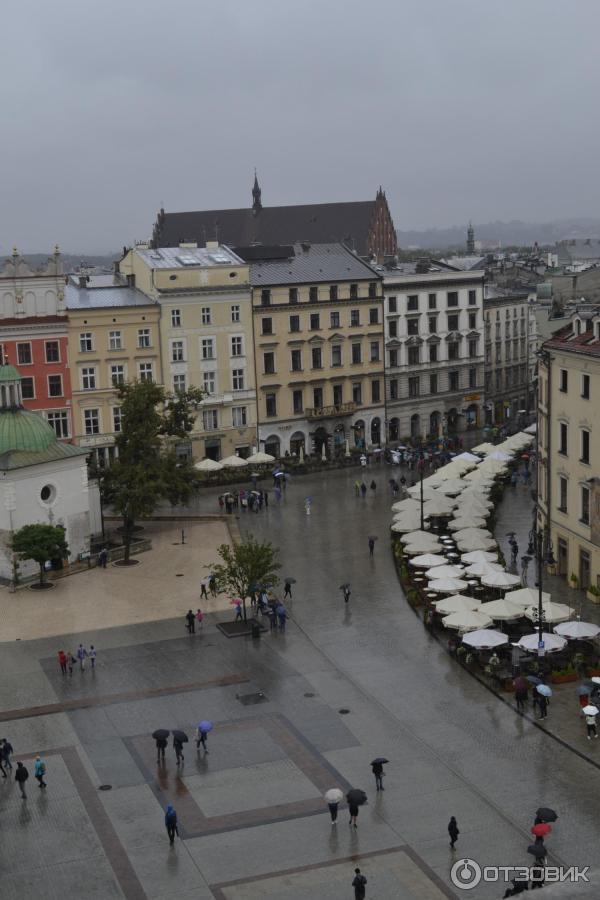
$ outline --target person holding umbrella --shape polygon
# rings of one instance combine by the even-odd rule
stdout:
[[[285,631],[287,615],[287,611],[285,607],[280,603],[276,608],[277,615],[279,624],[279,631],[283,634]]]
[[[583,712],[585,716],[587,731],[587,739],[591,741],[592,735],[596,740],[598,736],[596,725],[596,717],[599,712],[597,706],[589,705],[583,708]]]
[[[157,764],[165,763],[165,750],[167,746],[167,739],[169,735],[169,730],[163,729],[158,729],[153,732],[152,736],[155,740],[157,751]]]
[[[450,837],[450,847],[453,851],[457,840],[460,832],[459,831],[457,823],[455,816],[451,816],[447,829]]]
[[[357,789],[351,789],[348,793],[346,798],[348,803],[349,813],[350,817],[349,824],[356,829],[357,827],[357,819],[359,812],[359,807],[367,802],[367,796],[364,791]]]
[[[383,765],[389,761],[381,756],[372,761],[371,765],[373,773],[375,777],[376,787],[376,791],[384,791],[383,782],[383,778],[384,776]]]
[[[340,586],[340,590],[342,590],[343,591],[344,601],[346,604],[349,601],[351,593],[350,586],[348,583],[345,583]]]
[[[173,847],[175,835],[179,835],[177,813],[172,805],[168,805],[165,815],[165,825],[169,839],[170,845]]]
[[[189,634],[195,634],[195,618],[194,614],[190,608],[185,617],[186,621],[186,626]]]
[[[208,733],[213,729],[213,723],[208,720],[201,720],[197,726],[196,739],[196,744],[198,751],[201,745],[205,753],[208,753],[206,742]]]
[[[284,579],[284,600],[287,596],[292,600],[292,593],[291,586],[295,581],[295,579],[289,577]]]
[[[536,686],[536,691],[539,695],[537,704],[540,712],[539,718],[543,719],[547,717],[548,701],[548,697],[552,695],[552,690],[547,685],[541,684]]]
[[[337,825],[338,806],[343,798],[343,792],[336,788],[335,789],[331,789],[326,792],[325,797],[329,810],[331,818],[331,825],[333,826]]]
[[[187,735],[183,731],[177,730],[173,730],[173,746],[175,750],[177,765],[184,761],[183,747],[183,743],[188,741]]]
[[[355,876],[352,882],[352,886],[354,887],[355,896],[355,900],[363,900],[366,896],[366,889],[367,879],[361,872],[360,868],[355,868]]]
[[[373,557],[374,553],[374,549],[375,543],[376,538],[373,536],[369,536],[368,540],[369,552],[370,557]]]

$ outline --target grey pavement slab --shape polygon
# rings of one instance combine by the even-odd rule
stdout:
[[[56,715],[6,721],[0,724],[0,737],[8,737],[15,750],[15,759],[19,759],[19,754],[28,754],[35,753],[41,750],[47,751],[76,743],[77,737],[66,714],[61,713]]]
[[[134,760],[122,739],[116,737],[102,740],[86,742],[84,746],[90,761],[96,773],[98,784],[110,784],[114,787],[123,787],[145,783],[145,777]]]
[[[148,900],[162,900],[173,897],[182,900],[214,900],[214,896],[188,851],[185,843],[177,838],[174,847],[170,846],[164,830],[162,844],[149,853],[146,848],[131,850],[129,856],[135,871],[142,885]]]
[[[45,859],[40,867],[27,869],[16,874],[2,873],[2,900],[24,900],[24,898],[38,898],[42,897],[46,900],[65,900],[66,897],[79,896],[78,891],[88,900],[124,900],[124,895],[107,860],[102,855],[58,864],[50,859]]]

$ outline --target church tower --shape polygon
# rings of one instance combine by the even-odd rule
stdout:
[[[254,184],[252,189],[252,193],[253,201],[252,207],[254,215],[258,214],[262,208],[261,195],[261,190],[258,182],[256,170],[255,171],[255,175]]]
[[[475,248],[474,229],[470,221],[467,232],[467,245],[466,243],[467,254],[474,255],[475,253]]]

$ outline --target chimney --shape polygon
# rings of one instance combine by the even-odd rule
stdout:
[[[87,284],[89,280],[89,276],[88,276],[84,274],[79,274],[78,279],[80,289],[81,288],[87,288]]]
[[[429,272],[430,268],[430,260],[427,258],[421,258],[417,260],[415,272],[418,274],[425,274]]]

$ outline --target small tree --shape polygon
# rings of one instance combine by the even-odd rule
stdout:
[[[273,585],[278,582],[277,572],[282,567],[278,561],[278,550],[268,542],[260,543],[252,537],[232,547],[225,544],[219,546],[217,551],[223,562],[209,567],[213,572],[218,590],[227,591],[242,599],[244,620],[247,621],[246,606],[246,598],[255,587],[262,583]]]
[[[43,524],[31,524],[22,527],[12,535],[11,548],[22,560],[31,559],[38,563],[40,570],[39,586],[44,587],[45,564],[48,560],[63,559],[68,556],[69,550],[65,537],[65,532],[63,527]]]

